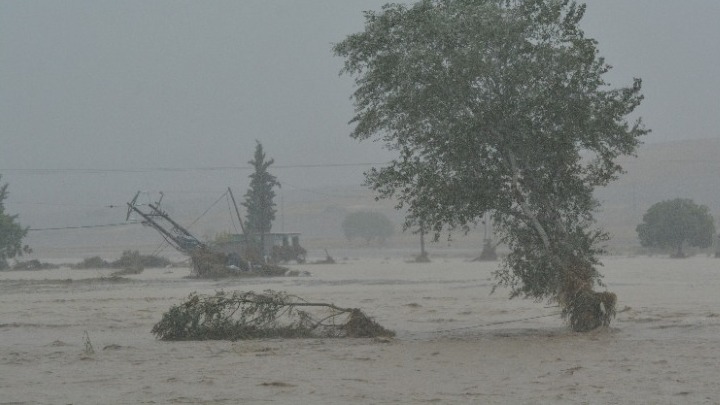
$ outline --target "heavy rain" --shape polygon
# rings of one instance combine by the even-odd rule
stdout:
[[[720,363],[720,250],[715,219],[720,217],[720,81],[717,77],[720,4],[713,0],[656,0],[518,1],[405,0],[384,8],[385,0],[261,0],[206,2],[0,1],[0,356],[0,403],[595,403],[715,403],[720,395],[714,376]]]

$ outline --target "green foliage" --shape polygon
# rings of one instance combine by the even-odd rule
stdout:
[[[375,212],[363,212],[348,213],[342,223],[343,232],[346,238],[351,241],[357,238],[363,239],[368,244],[375,239],[381,245],[392,235],[394,231],[392,223],[385,215]]]
[[[281,185],[274,176],[268,172],[268,168],[274,163],[273,159],[266,160],[266,156],[261,143],[257,142],[254,159],[248,162],[254,168],[254,172],[249,176],[251,180],[249,188],[245,195],[245,200],[242,204],[247,210],[245,225],[245,230],[251,234],[262,234],[270,232],[272,224],[276,213],[274,200],[275,194],[274,188]]]
[[[0,270],[9,268],[7,260],[16,256],[20,256],[24,253],[29,253],[30,249],[27,245],[23,245],[22,241],[28,232],[28,228],[22,226],[16,222],[18,216],[6,214],[5,209],[4,202],[8,195],[7,190],[9,184],[0,185]]]
[[[579,290],[573,300],[571,305],[563,308],[563,315],[567,317],[573,330],[580,332],[584,332],[593,330],[599,327],[605,327],[609,326],[611,320],[616,314],[616,306],[617,298],[614,293],[606,292],[597,292],[586,290]]]
[[[234,235],[228,232],[221,232],[216,234],[213,243],[218,244],[233,242],[235,239]]]
[[[138,250],[125,250],[119,259],[111,262],[106,261],[99,256],[95,256],[83,259],[83,261],[71,267],[78,269],[98,269],[107,268],[128,270],[127,274],[139,273],[145,268],[163,268],[173,264],[169,260],[163,257],[152,255],[142,255]]]
[[[366,316],[359,309],[341,308],[325,303],[310,303],[298,297],[282,292],[267,290],[260,294],[252,292],[234,292],[230,294],[221,291],[212,296],[202,296],[192,293],[184,303],[172,307],[152,329],[152,333],[162,340],[229,340],[271,338],[356,337],[394,336],[393,332],[385,329]],[[319,317],[309,311],[314,308],[319,308],[330,313],[323,313]],[[340,320],[345,317],[344,323]]]
[[[298,245],[278,246],[277,245],[272,247],[271,254],[272,261],[275,263],[286,263],[291,261],[295,261],[299,264],[305,262],[307,253],[306,249]]]
[[[715,230],[714,220],[707,207],[703,205],[697,205],[691,199],[677,199],[659,202],[650,207],[643,217],[643,221],[636,229],[642,246],[673,250],[672,257],[684,257],[683,246],[687,245],[702,248],[712,247]]]
[[[594,225],[594,188],[606,185],[623,171],[616,161],[619,156],[633,154],[646,131],[640,119],[630,125],[626,119],[642,101],[640,78],[627,88],[612,89],[602,77],[611,68],[598,53],[596,41],[585,36],[579,25],[586,8],[573,1],[425,0],[410,6],[389,3],[379,12],[367,12],[365,30],[349,36],[334,47],[335,53],[345,58],[344,72],[356,78],[354,128],[351,136],[360,140],[376,138],[400,155],[388,166],[367,172],[367,184],[383,198],[396,198],[399,208],[408,209],[406,228],[422,221],[438,236],[444,229],[469,231],[488,212],[501,239],[511,250],[497,276],[500,284],[511,288],[513,296],[558,300],[564,308],[572,308],[579,291],[590,291],[600,280],[598,255],[607,236]]]
[[[94,256],[92,257],[86,258],[81,262],[73,266],[73,268],[78,269],[93,269],[106,268],[110,267],[110,263],[104,260],[98,256]]]
[[[200,278],[218,279],[232,277],[277,277],[286,275],[288,269],[284,267],[271,264],[257,264],[257,262],[250,267],[250,263],[235,254],[228,254],[208,249],[198,249],[192,253],[191,259],[195,275]],[[231,264],[236,267],[230,267]]]
[[[36,259],[25,261],[19,261],[12,266],[12,270],[44,270],[57,269],[61,267],[61,266],[55,264],[49,263],[40,262],[40,261]]]
[[[207,249],[198,249],[193,252],[191,257],[194,273],[200,278],[209,278],[216,279],[230,277],[236,273],[228,268],[228,255],[224,253],[214,251]]]
[[[141,274],[144,268],[142,257],[138,251],[125,250],[120,259],[112,263],[111,267],[122,269],[111,274],[115,276],[135,274]]]
[[[111,267],[116,268],[163,268],[172,264],[169,260],[163,257],[152,255],[142,255],[138,250],[125,250],[119,259],[111,263]]]

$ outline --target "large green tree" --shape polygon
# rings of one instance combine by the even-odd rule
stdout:
[[[639,78],[629,87],[613,88],[602,78],[611,68],[599,54],[596,41],[585,36],[579,25],[586,7],[571,0],[423,0],[411,6],[388,4],[379,12],[367,12],[364,31],[351,35],[333,47],[336,54],[345,58],[343,73],[355,76],[353,138],[381,140],[399,156],[387,166],[367,172],[367,183],[383,198],[395,198],[408,212],[407,225],[421,219],[438,234],[444,229],[469,229],[488,213],[510,253],[496,274],[500,285],[511,287],[512,295],[558,301],[574,330],[587,330],[609,322],[615,294],[593,292],[600,279],[598,254],[607,234],[594,226],[594,187],[606,185],[622,171],[615,159],[634,153],[645,130],[640,119],[631,124],[626,118],[642,101]]]
[[[253,239],[258,238],[261,247],[265,246],[265,234],[270,232],[276,212],[274,199],[276,194],[273,188],[281,186],[275,176],[269,173],[268,168],[274,163],[274,159],[267,159],[261,143],[257,142],[253,160],[248,162],[253,168],[253,172],[250,176],[250,184],[245,196],[245,200],[242,204],[246,209],[246,219],[244,229]]]
[[[690,246],[705,248],[712,246],[715,235],[715,229],[714,220],[707,207],[703,205],[698,205],[691,200],[678,198],[659,202],[651,206],[643,217],[643,221],[636,229],[642,246],[673,250],[672,256],[680,258],[685,257],[683,246]]]
[[[29,229],[21,226],[17,221],[18,216],[6,214],[5,209],[4,202],[8,195],[7,190],[9,184],[0,185],[0,269],[8,268],[7,259],[13,258],[20,255],[25,252],[30,252],[29,246],[21,244]]]

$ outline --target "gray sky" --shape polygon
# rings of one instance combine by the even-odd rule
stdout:
[[[314,165],[383,162],[393,156],[374,143],[359,143],[349,138],[352,79],[338,76],[342,61],[332,55],[331,45],[363,27],[362,9],[379,9],[384,0],[254,0],[199,2],[169,1],[4,1],[0,2],[0,116],[1,128],[0,173],[10,185],[9,209],[31,226],[53,226],[33,220],[37,207],[57,207],[57,213],[76,203],[90,207],[126,202],[136,190],[175,190],[179,192],[217,193],[232,185],[241,196],[247,183],[247,170],[203,169],[244,165],[251,159],[256,138],[279,166]],[[716,0],[590,0],[584,25],[587,35],[599,40],[601,52],[615,68],[608,78],[616,85],[629,85],[635,76],[643,77],[646,99],[639,112],[653,131],[647,142],[717,137],[720,126],[719,75],[720,3]],[[286,191],[338,184],[361,184],[364,166],[319,168],[279,168],[275,171]],[[187,171],[163,171],[158,168],[191,169]]]

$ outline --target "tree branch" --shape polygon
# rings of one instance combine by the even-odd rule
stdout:
[[[513,188],[514,188],[518,196],[518,202],[524,214],[530,219],[533,226],[538,233],[546,250],[550,253],[550,242],[547,233],[537,218],[536,214],[532,210],[526,202],[523,191],[521,188],[519,180],[519,171],[514,153],[512,151],[508,151],[509,161],[511,167]]]

